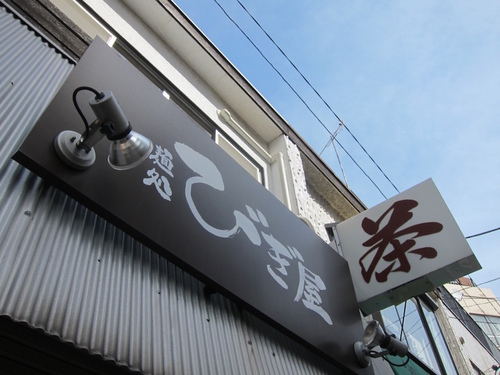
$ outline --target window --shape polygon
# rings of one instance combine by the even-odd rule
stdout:
[[[437,323],[435,314],[424,304],[417,299],[411,299],[402,304],[381,311],[382,320],[386,330],[390,333],[395,335],[408,345],[410,351],[414,356],[432,369],[436,374],[457,374],[456,370],[440,329]]]
[[[176,87],[166,78],[152,65],[141,56],[135,49],[119,38],[114,43],[113,47],[138,69],[150,79],[155,85],[161,89],[165,97],[174,102],[190,115],[207,133],[225,151],[248,172],[262,184],[265,185],[266,181],[266,163],[257,161],[258,156],[254,157],[250,156],[250,152],[245,150],[233,140],[222,133],[216,124],[181,91]]]
[[[474,320],[481,328],[485,334],[489,337],[496,346],[500,348],[500,317],[492,316],[471,314],[471,316]]]
[[[258,181],[262,184],[264,184],[263,171],[263,167],[261,166],[248,156],[233,142],[224,137],[220,132],[216,132],[216,143],[225,151],[248,172]]]
[[[438,324],[436,316],[424,303],[420,303],[422,313],[425,318],[429,328],[431,334],[431,338],[434,342],[439,355],[444,367],[448,374],[456,374],[455,367],[447,346],[443,335]]]
[[[384,324],[387,331],[395,335],[408,345],[409,349],[415,356],[426,364],[437,373],[440,373],[438,364],[429,344],[429,340],[427,336],[418,312],[418,305],[412,300],[408,300],[407,302],[394,307],[383,310],[382,315]]]

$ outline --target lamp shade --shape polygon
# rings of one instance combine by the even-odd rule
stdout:
[[[386,337],[386,335],[384,331],[380,325],[377,321],[374,320],[369,323],[365,329],[363,337],[363,344],[369,348],[373,348],[383,343]]]
[[[117,170],[124,170],[132,168],[136,166],[146,159],[151,154],[153,147],[153,143],[146,137],[134,131],[130,131],[123,139],[113,141],[111,145],[108,160],[111,167]]]

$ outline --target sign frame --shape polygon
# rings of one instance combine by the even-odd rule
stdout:
[[[415,296],[429,292],[445,283],[480,269],[480,265],[433,181],[429,179],[347,220],[336,225],[336,231],[344,257],[348,261],[360,309],[367,315],[393,305],[397,305]]]

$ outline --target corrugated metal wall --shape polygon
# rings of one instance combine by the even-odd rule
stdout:
[[[306,374],[338,373],[334,367],[217,294],[204,294],[202,284],[9,159],[73,67],[4,8],[0,8],[0,165],[0,314],[44,330],[91,351],[145,373],[164,374]]]

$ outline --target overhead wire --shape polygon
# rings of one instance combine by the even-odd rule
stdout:
[[[472,235],[467,236],[464,238],[468,239],[481,236],[487,234],[500,230],[500,227],[493,229],[479,233]]]
[[[350,153],[348,153],[344,146],[334,137],[332,132],[307,103],[304,99],[283,75],[265,55],[257,45],[229,14],[219,2],[218,0],[213,0],[215,3],[221,10],[224,14],[244,36],[257,51],[268,64],[287,85],[303,104],[329,134],[333,137],[335,141],[344,151],[354,163],[363,173],[377,189],[386,200],[386,196],[374,181],[355,160]],[[272,39],[266,31],[262,28],[258,22],[246,9],[238,0],[237,1],[264,33],[271,39],[273,43],[286,57],[303,78],[317,94],[322,99],[323,99],[316,90],[307,80],[286,55],[281,49]],[[370,158],[387,179],[388,179],[387,175],[385,174],[374,160],[367,152],[357,139],[325,101],[324,101],[327,106],[360,146],[367,153]],[[399,191],[390,180],[389,181],[398,192]]]
[[[323,153],[334,140],[334,138],[335,137],[331,136],[328,141],[319,154],[321,156]]]
[[[471,285],[453,284],[454,285],[460,285],[462,288],[464,290],[482,285],[496,281],[500,280],[500,277],[496,277],[496,278],[485,281],[477,284],[473,282],[474,284],[475,285]],[[469,275],[468,278],[472,280],[472,279]]]
[[[491,306],[500,317],[500,312],[498,309],[498,301],[495,297],[494,300],[497,302],[497,305],[494,304],[492,300],[493,300],[493,298],[491,298],[487,297],[482,288],[477,288],[481,293],[484,296],[479,298],[484,299],[482,298],[487,299]],[[473,301],[475,305],[479,307],[481,311],[482,311],[486,314],[484,311],[475,300],[474,297],[470,296],[470,297]]]
[[[334,146],[337,157],[339,159],[338,153],[335,147],[336,142],[351,160],[369,180],[376,188],[383,197],[387,200],[387,197],[375,182],[340,142],[327,126],[312,109],[306,101],[276,67],[265,55],[262,51],[250,37],[228,13],[218,0],[213,0],[225,15],[238,29],[259,53],[263,58],[286,84],[299,99],[307,109],[330,135],[330,138],[326,145],[323,149],[320,154],[321,155],[331,142]],[[283,56],[323,103],[327,108],[336,118],[339,122],[340,126],[344,127],[363,151],[370,159],[377,168],[399,194],[399,190],[383,170],[340,117],[296,65],[288,56],[284,51],[264,28],[261,24],[245,6],[240,0],[236,0],[239,5]],[[500,230],[500,227],[465,237],[467,239],[474,238]],[[340,160],[338,160],[347,186],[347,179]]]
[[[380,167],[359,141],[354,135],[343,121],[331,107],[317,90],[303,74],[291,60],[283,50],[274,40],[269,34],[256,19],[239,0],[236,0],[238,3],[251,18],[262,31],[281,53],[302,78],[306,83],[315,93],[333,115],[335,116],[342,126],[344,126],[353,138],[386,178],[392,185],[395,189],[395,190],[399,192],[397,188],[383,171]]]
[[[262,51],[248,35],[228,13],[224,8],[217,0],[213,0],[225,15],[238,29],[259,53],[263,58],[287,85],[316,119],[330,135],[329,141],[320,153],[320,156],[330,144],[336,142],[344,151],[355,164],[364,174],[385,198],[388,199],[374,181],[368,175],[339,141],[336,137],[325,124],[312,109],[298,92],[265,55]],[[306,83],[314,92],[327,108],[336,118],[339,122],[340,126],[344,126],[351,136],[382,174],[399,194],[399,190],[369,153],[342,120],[321,95],[291,60],[283,50],[241,2],[240,0],[235,0],[274,45]],[[476,237],[500,230],[500,227],[494,229],[465,237],[467,239]],[[476,285],[481,285],[498,280],[500,277],[493,279]],[[403,334],[404,319],[406,315],[406,305],[401,329],[401,334]],[[489,298],[485,296],[479,298]],[[479,303],[475,302],[478,307]]]
[[[495,316],[499,316],[500,312],[498,308],[499,304],[496,297],[488,297],[485,293],[483,289],[478,287],[479,285],[487,283],[489,281],[478,284],[475,284],[471,278],[472,286],[467,285],[465,286],[461,285],[460,291],[464,291],[475,286],[482,296],[475,296],[471,295],[467,292],[462,295],[462,299],[470,301],[471,302],[464,303],[470,308],[477,307],[483,314],[473,313],[471,311],[470,315],[476,315],[481,316],[485,319],[481,323],[486,325],[490,328],[499,326],[499,323],[492,321],[492,317],[488,313],[482,306],[489,305],[495,312]],[[484,331],[483,327],[473,318],[480,327]],[[500,339],[497,335],[494,335],[496,340]],[[493,335],[493,330],[491,329],[490,330]],[[479,303],[478,300],[483,300]],[[496,328],[495,331],[499,331]],[[485,300],[485,302],[481,302]]]
[[[481,303],[476,302],[473,304],[482,305],[483,305],[491,303],[491,301],[495,299],[495,297],[491,297],[485,296],[487,297],[476,296],[464,295],[460,298],[465,299],[475,299],[476,301],[480,300],[484,300],[487,302],[479,302]]]
[[[401,341],[403,336],[404,330],[404,324],[406,316],[406,312],[407,306],[408,301],[406,300],[404,304],[403,316],[401,324],[401,329],[400,336],[399,340]]]
[[[377,163],[370,154],[355,136],[344,122],[331,107],[328,103],[318,91],[291,60],[288,56],[256,19],[241,2],[240,0],[236,0],[241,7],[261,30],[267,37],[271,42],[280,52],[302,78],[306,83],[314,92],[327,108],[337,119],[340,123],[346,129],[356,142],[388,181],[398,193],[400,192],[395,185]]]
[[[482,304],[477,303],[477,302],[474,297],[471,296],[470,298],[476,307],[480,308],[478,309],[484,314],[475,314],[483,317],[485,321],[481,323],[486,324],[490,330],[490,331],[497,339],[497,335],[493,334],[493,330],[492,327],[495,327],[499,324],[492,321],[492,317],[486,313],[488,312],[481,307]],[[495,304],[485,295],[484,291],[480,288],[478,288],[484,297],[484,298],[489,299],[489,303],[497,315],[497,316],[500,315],[500,312]],[[499,329],[495,329],[496,332]],[[495,297],[495,301],[498,302],[496,299]],[[480,323],[476,321],[478,324]]]
[[[477,285],[477,286],[482,285],[495,281],[500,280],[500,277],[498,277],[484,282],[482,282],[478,284]]]
[[[321,156],[322,154],[329,145],[332,144],[333,149],[334,149],[337,160],[341,169],[342,174],[344,178],[344,181],[347,187],[350,188],[348,183],[347,178],[339,153],[335,144],[335,139],[338,134],[342,129],[344,125],[340,123],[338,127],[334,133],[333,136],[330,136],[329,140],[325,146],[322,150],[319,155]]]
[[[336,142],[355,164],[377,189],[382,196],[387,200],[386,196],[374,181],[366,172],[354,158],[339,141],[336,137],[306,102],[303,98],[283,75],[265,55],[262,51],[248,35],[228,13],[222,5],[217,0],[213,0],[225,15],[238,29],[286,84],[305,106],[308,110],[330,135],[329,141],[323,149],[320,154],[321,155],[331,142],[335,148],[335,144],[332,141]],[[399,190],[355,136],[349,128],[326,101],[318,91],[298,68],[279,45],[275,41],[248,9],[244,5],[240,0],[236,0],[237,2],[244,11],[253,21],[296,71],[335,117],[339,121],[339,125],[344,127],[383,175],[391,184],[399,194]],[[500,227],[465,237],[467,239],[478,237],[500,230]],[[342,166],[341,167],[347,187],[347,180]],[[336,149],[335,150],[338,159],[340,158]]]

